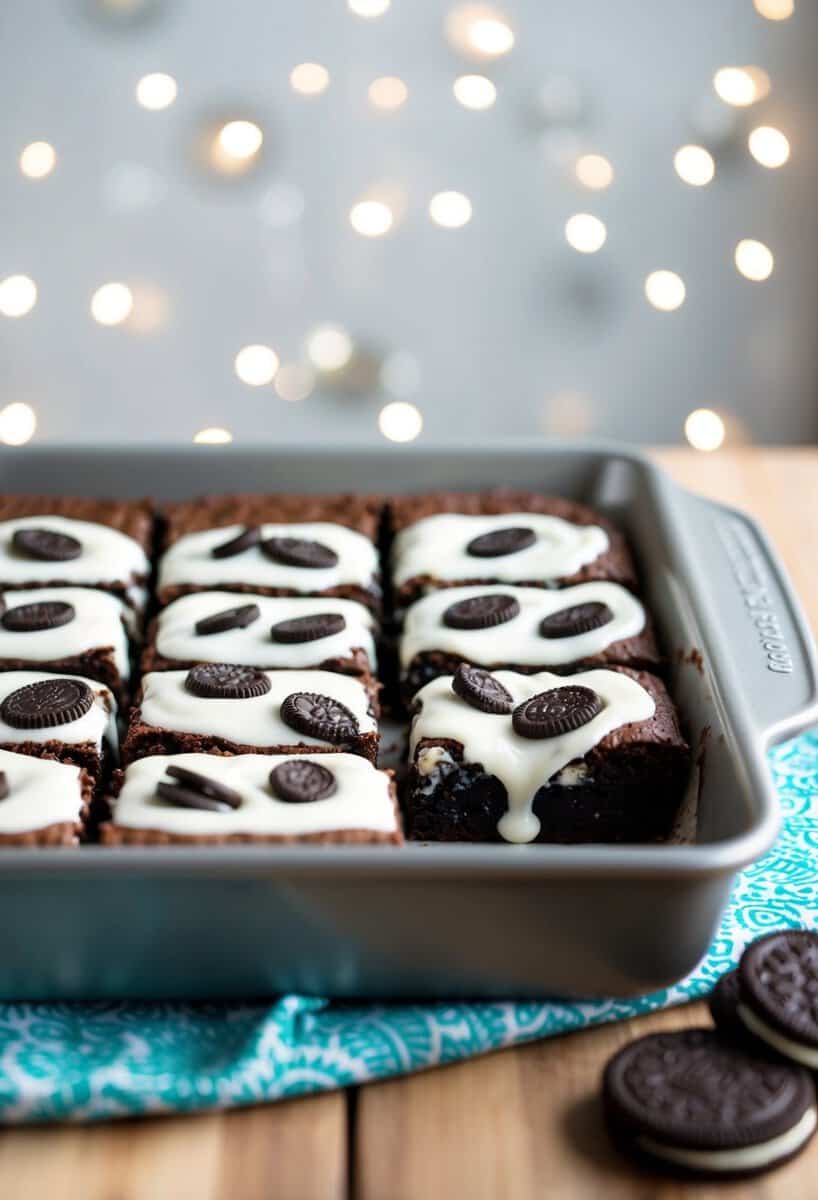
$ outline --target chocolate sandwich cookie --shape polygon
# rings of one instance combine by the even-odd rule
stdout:
[[[519,705],[512,714],[513,729],[519,736],[530,739],[551,738],[566,734],[587,724],[602,711],[603,704],[598,694],[588,687],[577,685],[567,685],[534,695]]]
[[[634,1040],[612,1058],[605,1068],[602,1089],[606,1120],[615,1144],[622,1150],[680,1172],[714,1178],[738,1178],[771,1169],[797,1154],[810,1141],[818,1120],[814,1087],[808,1072],[794,1065],[771,1061],[723,1040],[715,1030],[688,1029],[675,1032],[653,1034]]]
[[[707,998],[710,1014],[720,1034],[731,1041],[750,1047],[758,1048],[760,1044],[756,1040],[749,1032],[739,1017],[737,1010],[740,998],[740,984],[737,970],[733,970],[722,975]]]
[[[818,1071],[818,933],[805,930],[782,930],[761,937],[744,950],[738,968],[740,994],[736,1013],[748,1032],[777,1054]]]
[[[232,630],[246,628],[256,621],[260,615],[260,610],[257,604],[245,604],[216,612],[197,621],[195,625],[195,633],[200,636],[207,636]]]
[[[17,729],[39,729],[67,724],[77,720],[90,710],[93,703],[93,694],[89,686],[82,680],[56,677],[26,685],[7,695],[0,705],[0,716],[5,723]]]
[[[354,715],[344,704],[330,696],[298,691],[287,696],[281,706],[281,718],[288,726],[301,734],[334,744],[339,744],[355,738],[359,731],[358,721]]]

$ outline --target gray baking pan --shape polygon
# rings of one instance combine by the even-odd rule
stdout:
[[[7,491],[180,498],[208,491],[252,490],[289,491],[464,489],[513,484],[553,492],[597,504],[625,525],[638,557],[646,592],[673,660],[671,683],[689,738],[703,749],[695,836],[689,843],[654,846],[408,846],[404,848],[290,847],[11,849],[0,851],[0,998],[263,996],[290,990],[342,997],[452,997],[623,996],[667,986],[691,970],[708,947],[737,871],[763,853],[775,840],[779,819],[764,750],[818,721],[815,655],[805,620],[775,553],[756,524],[743,514],[685,493],[645,459],[614,446],[511,446],[486,448],[266,448],[18,449],[0,452],[0,489]]]

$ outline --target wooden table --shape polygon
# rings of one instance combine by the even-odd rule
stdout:
[[[359,1089],[227,1114],[145,1120],[95,1127],[6,1130],[0,1133],[0,1193],[5,1200],[108,1200],[306,1200],[352,1196],[364,1200],[540,1200],[545,1197],[610,1199],[699,1197],[814,1198],[818,1192],[818,1138],[800,1159],[767,1178],[748,1184],[686,1187],[635,1172],[611,1151],[600,1122],[595,1093],[600,1070],[608,1055],[636,1034],[706,1021],[704,1006],[698,1005],[511,1050],[473,1061]],[[656,455],[686,486],[743,507],[761,518],[781,551],[808,612],[814,630],[818,630],[818,450],[739,450],[708,456],[674,448]]]

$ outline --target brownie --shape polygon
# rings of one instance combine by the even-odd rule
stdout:
[[[676,710],[661,680],[646,672],[617,668],[593,670],[567,677],[546,673],[532,676],[462,667],[454,678],[437,678],[418,693],[411,737],[412,769],[406,805],[407,834],[414,839],[435,841],[647,842],[668,837],[688,783],[691,753],[680,731]]]
[[[623,533],[604,514],[584,504],[531,491],[499,489],[476,493],[439,492],[393,498],[388,504],[388,526],[393,537],[392,556],[396,606],[400,610],[431,589],[458,585],[502,583],[541,587],[563,587],[592,580],[608,580],[633,589],[637,582],[635,566]]]
[[[106,684],[121,705],[126,698],[130,667],[129,633],[133,630],[133,613],[120,598],[108,592],[82,587],[36,589],[7,593],[5,607],[0,613],[0,671],[35,670],[51,674],[76,675]]]
[[[154,510],[148,500],[130,501],[35,495],[0,495],[0,590],[29,589],[37,587],[84,586],[113,592],[138,610],[144,607],[154,532]]]
[[[193,754],[140,758],[115,776],[111,800],[112,816],[99,830],[103,844],[129,844],[330,843],[335,844],[402,843],[401,826],[392,771],[380,771],[364,758],[350,754],[256,755]]]
[[[332,598],[274,597],[253,593],[241,597],[229,592],[200,592],[179,597],[162,610],[149,626],[142,662],[143,672],[188,668],[202,662],[232,663],[266,669],[318,669],[367,678],[375,669],[374,617],[368,609],[354,601]]]
[[[560,674],[597,666],[620,665],[657,671],[661,662],[651,622],[639,600],[618,583],[590,582],[555,591],[502,585],[439,589],[416,601],[407,611],[400,643],[402,693],[405,703],[425,684],[441,675],[453,675],[461,662],[525,674],[549,671]]]
[[[377,726],[379,685],[370,676],[363,680],[322,671],[261,671],[253,667],[207,664],[184,671],[152,672],[143,677],[123,747],[123,762],[154,755],[219,751],[235,754],[281,754],[343,752],[358,754],[376,763],[379,740]]]
[[[94,781],[89,772],[77,764],[45,755],[35,757],[0,748],[0,790],[3,794],[0,804],[0,846],[77,845],[93,801]]]
[[[9,671],[0,673],[0,748],[17,753],[71,762],[85,769],[96,782],[100,780],[117,752],[116,704],[110,690],[102,684],[94,685],[76,676],[55,675],[37,671]]]
[[[166,530],[158,571],[158,596],[161,606],[190,591],[223,590],[278,596],[297,595],[333,597],[355,600],[378,612],[381,596],[377,547],[382,506],[380,499],[364,495],[338,494],[318,496],[284,495],[216,495],[169,505],[164,510]]]

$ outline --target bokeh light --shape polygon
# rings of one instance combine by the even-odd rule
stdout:
[[[614,178],[614,170],[608,159],[598,154],[587,154],[580,157],[575,163],[575,174],[577,179],[583,186],[593,190],[604,190],[610,186]]]
[[[20,170],[25,177],[32,179],[41,179],[47,177],[55,167],[57,158],[54,148],[50,143],[43,141],[37,141],[26,146],[21,153],[19,159]]]
[[[290,83],[294,91],[307,96],[319,95],[326,90],[330,82],[330,76],[326,67],[318,63],[306,62],[295,66],[290,74]]]
[[[197,432],[194,436],[193,442],[197,444],[221,445],[233,442],[233,435],[229,430],[223,427],[206,427]]]
[[[565,237],[571,247],[579,252],[587,254],[594,253],[601,249],[607,239],[607,231],[603,222],[595,216],[585,213],[581,213],[571,216],[567,221],[565,227]]]
[[[765,281],[772,273],[774,266],[774,257],[770,249],[762,242],[752,239],[743,239],[737,244],[734,255],[735,265],[740,274],[749,280],[756,282]]]
[[[460,54],[473,59],[495,59],[509,52],[513,47],[515,39],[513,30],[503,15],[489,4],[460,4],[450,11],[446,18],[446,36],[451,46]]]
[[[792,16],[795,7],[794,0],[754,0],[754,5],[757,12],[763,17],[769,20],[776,21],[785,20]]]
[[[751,155],[760,165],[772,169],[778,168],[786,163],[790,156],[790,144],[786,136],[779,130],[770,126],[759,126],[751,131],[748,138],[748,145]]]
[[[307,399],[315,387],[315,373],[309,366],[297,363],[285,363],[279,368],[274,381],[274,388],[280,398],[291,403],[296,403]]]
[[[178,90],[176,80],[169,74],[158,72],[143,76],[138,82],[136,88],[136,97],[139,104],[147,110],[158,111],[168,108],[176,99]]]
[[[332,324],[321,324],[311,331],[306,342],[306,351],[311,362],[319,371],[330,372],[340,370],[350,362],[354,351],[354,343],[348,332],[340,326]]]
[[[355,15],[370,19],[378,17],[387,12],[390,6],[391,0],[348,0],[348,7]]]
[[[256,123],[246,120],[233,120],[222,126],[218,134],[218,143],[225,154],[232,158],[244,160],[254,157],[261,148],[263,141],[263,133],[261,129]]]
[[[433,222],[442,227],[452,229],[462,227],[468,223],[472,215],[472,207],[471,202],[465,194],[455,191],[446,191],[435,194],[432,198],[429,205],[429,213]]]
[[[0,283],[0,313],[5,316],[15,318],[28,314],[35,306],[38,294],[36,285],[32,279],[24,275],[14,275],[4,278]]]
[[[370,238],[382,237],[393,227],[394,219],[392,211],[385,202],[374,200],[365,200],[355,204],[350,211],[349,219],[354,230],[361,235]]]
[[[454,81],[453,88],[454,95],[460,104],[471,110],[484,110],[493,106],[496,100],[497,92],[494,82],[484,76],[476,74],[461,75]]]
[[[650,273],[645,280],[645,294],[647,299],[652,306],[661,311],[668,312],[676,310],[683,304],[686,296],[686,290],[684,282],[678,274],[669,270],[661,269]]]
[[[114,326],[120,324],[130,316],[133,308],[133,294],[128,286],[120,282],[110,282],[97,289],[92,296],[90,308],[93,319],[104,326]]]
[[[720,448],[724,442],[726,433],[724,421],[719,414],[709,408],[701,408],[690,412],[685,421],[684,430],[687,440],[694,449],[705,452],[711,452]]]
[[[392,76],[386,76],[375,79],[368,88],[368,97],[373,106],[380,109],[389,111],[399,108],[407,101],[408,91],[406,84],[400,78]]]
[[[404,443],[415,440],[421,432],[423,427],[423,420],[421,412],[414,404],[403,401],[394,401],[385,405],[379,413],[378,424],[381,434],[389,440],[400,443]]]
[[[4,407],[0,412],[0,441],[6,445],[17,446],[22,445],[30,441],[36,431],[37,423],[36,414],[31,406],[22,402],[14,402]]]
[[[686,145],[679,148],[674,155],[674,167],[679,177],[689,185],[697,187],[705,186],[711,182],[715,173],[715,162],[708,150],[702,146],[696,145]]]
[[[716,71],[713,80],[715,91],[724,102],[736,107],[746,107],[765,97],[770,91],[770,80],[768,74],[762,68],[754,67],[724,67]]]
[[[234,364],[236,374],[241,381],[251,386],[257,387],[269,384],[274,378],[279,366],[279,357],[272,348],[263,344],[252,344],[244,347],[237,353]]]

